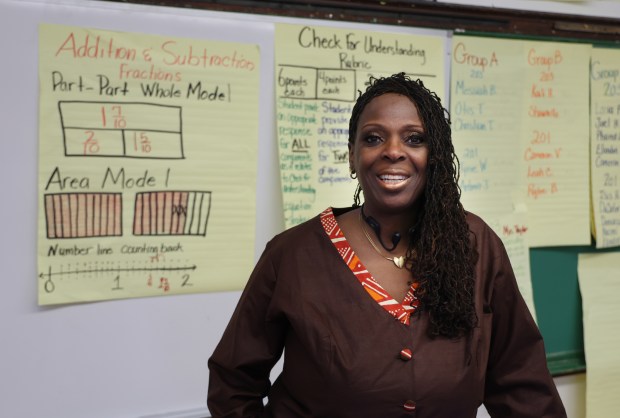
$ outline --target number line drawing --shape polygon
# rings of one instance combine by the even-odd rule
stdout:
[[[122,198],[121,193],[55,193],[44,195],[45,218],[47,235],[47,239],[103,237],[122,235]]]
[[[166,266],[158,267],[102,267],[79,269],[80,268],[64,270],[60,267],[59,271],[53,271],[51,265],[46,272],[39,274],[39,278],[44,281],[43,286],[46,293],[53,293],[56,288],[56,283],[51,279],[55,276],[61,276],[72,275],[82,279],[85,275],[94,274],[97,276],[101,275],[105,276],[110,274],[152,272],[169,272],[173,273],[178,272],[193,271],[197,269],[197,265],[186,265],[188,266],[165,267]],[[114,280],[116,286],[111,290],[124,290],[120,285],[120,276],[117,276]],[[188,273],[182,276],[183,281],[181,286],[192,286],[192,284],[188,283],[189,277]],[[164,290],[170,290],[168,288]],[[167,279],[165,279],[167,284]]]
[[[197,266],[194,265],[190,266],[166,267],[133,267],[129,268],[113,267],[107,267],[88,269],[79,269],[63,271],[52,271],[51,266],[46,273],[40,273],[39,277],[43,279],[55,276],[78,274],[90,274],[95,273],[99,274],[127,272],[141,272],[164,271],[181,271],[196,270]]]

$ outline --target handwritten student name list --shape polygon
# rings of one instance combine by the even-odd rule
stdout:
[[[39,241],[39,304],[49,304],[241,288],[253,259],[255,191],[253,181],[256,171],[259,54],[256,46],[112,32],[73,27],[45,25],[40,26],[40,100]]]
[[[588,162],[589,114],[589,65],[591,49],[590,45],[578,45],[555,43],[525,42],[523,60],[526,67],[524,92],[525,96],[523,119],[525,128],[521,142],[523,163],[520,172],[521,185],[517,203],[526,206],[530,214],[531,242],[532,246],[557,245],[577,245],[590,243],[589,215],[590,211],[587,197],[589,193]]]
[[[597,248],[620,246],[620,84],[620,52],[610,49],[593,48],[592,52],[591,69],[591,146],[590,157],[592,197],[594,227],[596,234],[596,244]]]
[[[513,213],[501,217],[489,224],[499,236],[503,243],[513,268],[519,290],[533,317],[536,318],[536,313],[533,295],[530,267],[529,247],[528,242],[530,231],[527,220],[527,214],[523,213]]]
[[[518,54],[508,53],[506,48],[497,48],[495,42],[483,39],[478,43],[465,42],[471,38],[456,39],[453,45],[453,63],[451,105],[453,140],[460,162],[460,184],[463,203],[467,209],[481,214],[502,240],[512,264],[519,288],[532,315],[536,316],[531,282],[528,238],[531,232],[527,222],[527,214],[513,212],[512,191],[515,184],[515,174],[518,170],[518,161],[515,157],[520,151],[520,129],[514,129],[514,116],[519,107],[520,90],[518,84],[501,82],[504,77],[514,80],[520,75]]]
[[[285,223],[288,228],[311,218],[328,206],[340,207],[351,205],[357,181],[349,178],[348,137],[349,120],[354,103],[360,91],[365,90],[370,76],[381,77],[404,71],[414,79],[418,78],[442,97],[444,88],[444,39],[439,37],[394,34],[308,26],[279,24],[276,28],[276,74],[277,134]]]
[[[514,80],[519,76],[518,55],[509,52],[512,42],[500,47],[494,40],[456,37],[453,41],[451,95],[451,109],[453,142],[460,161],[460,185],[462,192],[462,200],[465,207],[485,217],[497,218],[512,211],[512,200],[511,191],[514,186],[518,163],[515,157],[519,151],[520,125],[513,122],[519,106],[518,98],[520,94],[518,84],[502,82],[504,78]]]
[[[587,144],[588,110],[587,101],[589,47],[584,45],[568,45],[555,43],[511,41],[459,36],[454,39],[452,60],[451,111],[453,119],[453,136],[456,150],[461,162],[461,186],[465,207],[488,218],[496,218],[516,210],[527,210],[531,229],[530,242],[531,246],[585,244],[589,242],[587,193],[588,187]]]

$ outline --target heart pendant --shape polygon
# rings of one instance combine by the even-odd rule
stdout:
[[[393,257],[392,261],[393,261],[395,265],[399,268],[403,268],[405,261],[405,257],[403,256],[399,256],[401,257]]]

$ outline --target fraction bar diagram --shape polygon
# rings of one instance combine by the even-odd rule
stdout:
[[[136,193],[136,197],[133,230],[134,235],[190,235],[205,236],[211,205],[211,191],[159,191],[153,192]]]
[[[60,101],[58,105],[60,116],[66,156],[97,157],[117,157],[151,159],[184,159],[182,127],[182,107],[147,103],[123,102]]]
[[[122,235],[122,199],[120,193],[61,193],[57,194],[45,194],[44,198],[47,238],[51,239],[66,238],[78,238],[97,237],[118,236]]]

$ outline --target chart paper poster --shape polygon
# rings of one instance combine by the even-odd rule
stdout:
[[[39,80],[40,84],[38,290],[41,305],[136,297],[192,293],[242,288],[253,263],[257,137],[259,52],[256,45],[185,39],[42,24],[39,29]]]
[[[620,141],[620,50],[595,48],[592,50],[591,71],[591,146],[590,155],[592,204],[594,228],[597,248],[620,246]]]
[[[582,300],[584,339],[585,354],[587,367],[586,384],[586,418],[605,418],[614,416],[620,407],[620,399],[618,395],[620,391],[620,335],[618,331],[618,318],[620,311],[620,253],[616,252],[593,254],[579,254],[578,263],[578,277]]]
[[[276,90],[277,134],[285,223],[289,227],[303,222],[315,216],[328,206],[342,207],[351,205],[357,181],[349,178],[348,149],[348,125],[351,112],[359,91],[365,91],[370,76],[381,77],[405,71],[411,78],[422,80],[427,87],[444,98],[445,37],[384,33],[316,26],[277,24],[276,29]]]
[[[530,263],[528,239],[530,231],[527,219],[527,215],[523,213],[514,213],[504,216],[489,224],[498,235],[504,244],[507,253],[516,279],[519,290],[534,319],[536,320],[536,315],[530,269]]]
[[[486,218],[495,218],[522,208],[528,212],[530,231],[529,242],[532,247],[556,245],[576,245],[589,244],[589,170],[588,166],[589,86],[589,63],[591,47],[587,45],[454,36],[452,50],[451,106],[453,139],[461,165],[462,200],[466,208]]]

